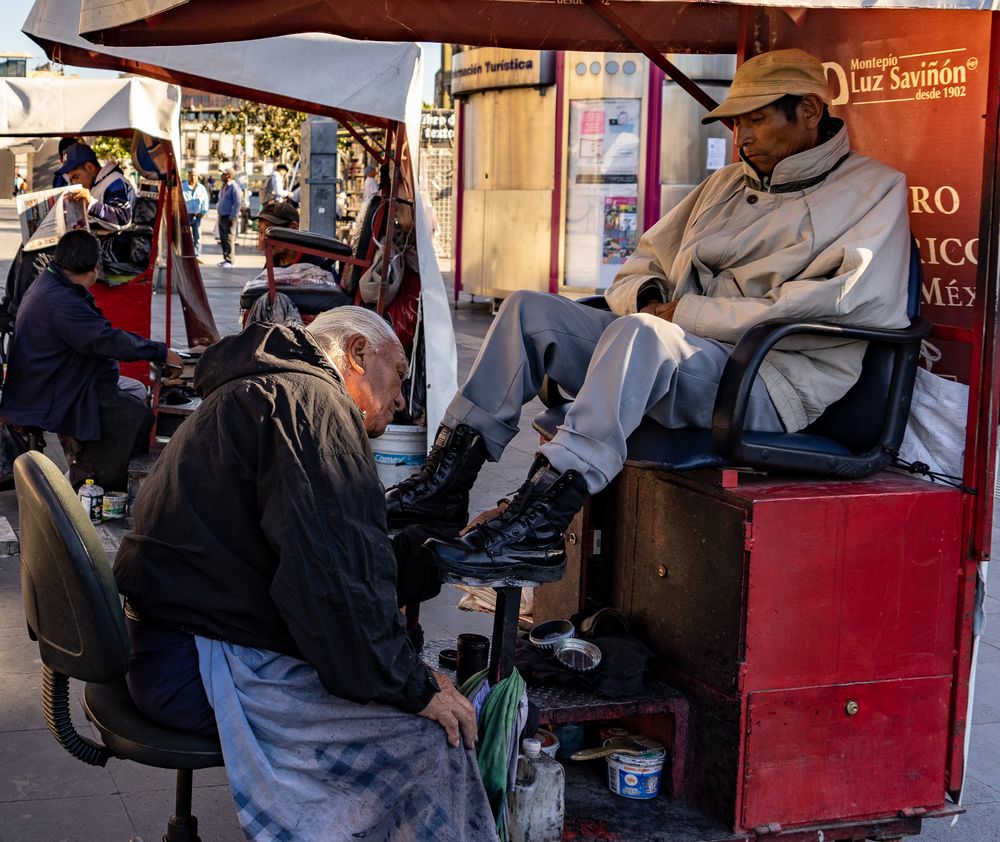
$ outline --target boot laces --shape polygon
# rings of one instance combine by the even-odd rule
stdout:
[[[520,525],[523,533],[528,531],[531,522],[544,506],[551,491],[557,487],[559,479],[542,494],[532,495],[533,479],[538,470],[533,470],[525,481],[514,494],[509,505],[496,517],[477,526],[476,530],[481,531],[485,543],[491,543],[498,539],[515,524]]]
[[[454,448],[449,452],[446,448],[446,444],[434,445],[425,461],[415,473],[397,483],[396,488],[403,492],[410,491],[417,488],[426,483],[431,483],[438,473],[447,471],[458,455]],[[442,449],[446,451],[441,454]]]

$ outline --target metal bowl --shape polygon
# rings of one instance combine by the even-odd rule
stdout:
[[[575,628],[569,620],[553,620],[534,625],[529,633],[528,639],[530,644],[542,651],[551,653],[564,642],[575,637]]]
[[[562,642],[556,649],[554,655],[557,661],[568,668],[580,672],[588,672],[594,669],[600,664],[602,656],[601,651],[597,645],[589,641],[577,639],[569,639]]]

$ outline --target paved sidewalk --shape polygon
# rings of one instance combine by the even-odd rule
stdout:
[[[64,753],[45,728],[39,703],[40,666],[36,647],[26,636],[19,590],[18,558],[0,555],[0,842],[106,842],[140,838],[148,842],[160,839],[173,804],[173,774],[112,759],[105,770],[87,766]],[[928,822],[921,838],[943,842],[1000,842],[1000,600],[989,599],[987,609],[995,622],[988,624],[981,649],[968,789],[969,812],[952,828],[941,822]],[[203,224],[204,281],[221,333],[237,331],[237,301],[241,285],[260,271],[264,259],[249,246],[237,245],[236,266],[225,270],[215,266],[222,257],[211,236],[214,212]],[[522,482],[537,440],[527,422],[540,407],[536,402],[524,412],[521,431],[500,463],[486,465],[473,492],[473,509],[486,509]],[[244,838],[237,824],[223,770],[196,773],[194,805],[204,842],[239,842]],[[459,591],[446,585],[440,597],[424,605],[422,619],[428,639],[450,637],[465,631],[489,633],[491,617],[457,610]],[[453,313],[458,348],[460,380],[470,368],[491,320],[486,306],[463,305]],[[0,259],[0,272],[6,273],[7,262],[16,249],[17,233],[11,208],[0,203]],[[2,550],[2,518],[16,525],[16,507],[12,492],[0,493],[0,546]],[[183,329],[179,301],[174,301],[175,344],[182,345]],[[154,300],[154,318],[162,331],[165,295]],[[76,726],[83,732],[93,733],[80,714]],[[991,572],[995,592],[1000,594],[1000,573]],[[58,444],[48,454],[58,456]]]

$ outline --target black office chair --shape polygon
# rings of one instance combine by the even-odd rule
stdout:
[[[735,346],[721,378],[714,408],[712,430],[684,429],[668,431],[647,416],[627,441],[627,460],[674,470],[740,465],[775,472],[805,473],[844,478],[858,478],[875,474],[890,464],[905,432],[922,340],[929,334],[932,325],[919,315],[922,272],[917,242],[911,241],[907,309],[911,325],[897,330],[778,320],[766,321],[748,330]],[[868,341],[860,377],[853,387],[807,428],[797,433],[772,433],[744,429],[750,391],[766,354],[781,340],[798,333]],[[534,418],[534,429],[550,439],[563,421],[570,402],[547,377],[538,395],[549,408]],[[607,309],[603,297],[596,296],[582,303]]]
[[[124,683],[130,650],[121,603],[107,558],[96,533],[68,482],[48,458],[34,451],[18,456],[13,469],[20,516],[21,578],[24,608],[31,638],[37,641],[43,666],[42,704],[49,731],[70,754],[91,765],[104,766],[112,756],[151,766],[177,770],[175,813],[169,820],[164,842],[199,842],[196,817],[191,814],[193,770],[224,765],[218,740],[171,730],[150,723],[135,706]],[[84,711],[101,735],[102,743],[94,742],[74,730],[69,703],[69,677],[86,681]]]

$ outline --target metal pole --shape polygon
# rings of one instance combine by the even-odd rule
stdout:
[[[462,265],[463,251],[462,247],[463,239],[462,235],[464,206],[464,117],[465,101],[462,97],[457,104],[456,154],[455,173],[455,224],[453,257],[454,263],[453,269],[454,299],[457,304],[462,286]]]
[[[563,158],[565,150],[564,132],[565,112],[565,52],[557,51],[555,57],[555,118],[554,163],[550,222],[551,228],[550,237],[549,293],[557,294],[559,283],[561,230],[563,214]]]
[[[393,160],[393,164],[389,201],[387,210],[388,216],[382,255],[381,280],[378,299],[375,312],[380,316],[384,314],[386,297],[388,286],[388,273],[392,256],[393,238],[395,231],[395,221],[405,136],[404,125],[395,121],[390,127],[390,131],[394,136],[393,148],[390,156]]]
[[[648,229],[659,219],[661,191],[661,150],[663,107],[663,89],[664,75],[660,68],[654,65],[650,69],[647,117],[648,122],[646,156],[646,171],[643,208],[642,230]]]
[[[173,185],[169,184],[170,178],[168,174],[165,184],[165,191],[164,212],[166,216],[165,239],[166,250],[165,265],[166,272],[165,287],[165,341],[168,347],[171,345],[172,288],[172,276],[173,262],[172,258],[173,246],[173,232],[174,234],[172,197]]]

